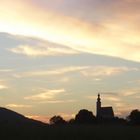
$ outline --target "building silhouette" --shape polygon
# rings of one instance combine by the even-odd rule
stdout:
[[[100,94],[98,94],[98,96],[96,106],[96,116],[97,118],[110,119],[114,118],[114,114],[113,109],[111,106],[107,107],[102,107],[101,105],[101,101]]]

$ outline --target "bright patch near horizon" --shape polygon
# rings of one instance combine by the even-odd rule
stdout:
[[[139,53],[140,49],[139,45],[140,43],[139,39],[140,35],[140,29],[134,24],[137,24],[135,18],[139,18],[133,12],[133,8],[128,10],[128,15],[130,11],[134,15],[133,19],[129,19],[127,13],[124,8],[124,14],[122,15],[118,12],[116,19],[108,19],[104,21],[96,21],[90,22],[91,16],[84,21],[82,18],[77,18],[74,16],[66,16],[61,12],[57,12],[54,10],[47,7],[43,8],[34,4],[33,1],[27,1],[15,0],[15,3],[6,0],[1,2],[0,11],[1,9],[0,18],[0,32],[7,32],[13,34],[29,36],[47,40],[56,43],[67,46],[79,51],[92,53],[97,54],[110,56],[123,58],[124,59],[131,60],[139,62],[140,61],[140,57]],[[126,1],[122,1],[122,3],[116,2],[122,11],[124,3],[130,4]],[[101,18],[103,15],[99,15],[99,18]],[[120,17],[121,22],[117,20]],[[130,20],[133,23],[129,24]],[[100,10],[100,5],[97,5],[99,8]],[[113,8],[114,4],[111,3]]]

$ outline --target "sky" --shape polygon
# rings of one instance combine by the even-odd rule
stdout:
[[[124,117],[128,115],[131,110],[140,108],[140,38],[140,29],[139,25],[140,21],[140,0],[55,0],[4,0],[0,0],[0,85],[0,106],[11,109],[31,118],[38,119],[42,121],[48,121],[49,118],[55,115],[61,115],[66,119],[73,118],[80,109],[87,109],[91,111],[96,115],[96,101],[98,92],[101,93],[102,103],[103,106],[113,106],[114,111],[116,116]]]

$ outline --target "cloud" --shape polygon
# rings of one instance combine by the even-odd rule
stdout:
[[[118,97],[105,97],[105,100],[108,100],[114,102],[118,102],[122,100]]]
[[[68,73],[73,72],[79,71],[90,67],[88,66],[68,66],[70,67],[55,68],[56,69],[46,70],[41,70],[26,72],[13,75],[18,78],[29,77],[47,76],[60,75]]]
[[[5,85],[0,85],[0,90],[1,90],[9,88]]]
[[[131,80],[127,82],[129,83],[140,84],[140,80],[139,79],[137,80]]]
[[[47,90],[40,93],[36,95],[28,96],[23,99],[30,100],[38,101],[43,100],[50,100],[54,99],[57,95],[64,93],[66,91],[63,89],[59,89],[55,90]]]
[[[114,105],[116,108],[120,108],[128,106],[123,102],[115,102]]]
[[[14,74],[14,77],[19,78],[33,77],[50,76],[62,75],[70,73],[78,72],[84,76],[89,76],[91,77],[92,76],[97,78],[94,80],[98,81],[101,79],[96,77],[101,76],[111,76],[120,74],[124,72],[134,71],[138,71],[138,69],[136,68],[121,67],[113,66],[97,66],[99,65],[95,66],[90,66],[90,65],[88,66],[64,66],[60,68],[61,67],[55,68],[54,68],[46,70],[40,70],[25,72]],[[68,78],[64,78],[64,79],[62,79],[62,81],[64,80],[65,81],[66,80],[67,82]]]
[[[79,52],[72,49],[61,47],[51,47],[35,46],[25,45],[21,45],[15,48],[10,49],[10,51],[14,53],[21,54],[34,57],[39,56],[50,56],[65,55],[69,55],[76,54]]]
[[[127,106],[116,108],[115,111],[115,115],[119,116],[120,117],[125,117],[125,118],[129,115],[131,111],[136,109],[137,107],[136,106],[132,106],[126,105]]]
[[[63,77],[59,79],[58,82],[62,82],[65,83],[70,81],[71,79],[68,77]]]
[[[13,69],[0,69],[0,72],[9,72],[13,71]]]
[[[122,96],[132,96],[137,94],[140,93],[140,88],[127,88],[122,90],[118,93]]]
[[[111,95],[102,95],[102,99],[107,101],[116,102],[120,102],[121,100],[121,98],[117,96],[113,95],[115,96]],[[97,99],[97,96],[86,96],[86,98],[91,99],[93,100],[94,98],[94,100]]]
[[[31,108],[33,106],[29,105],[17,104],[7,104],[6,107],[15,108]]]
[[[140,96],[138,95],[133,97],[136,99],[140,99]]]
[[[95,10],[94,7],[90,13],[97,13],[95,14],[90,14],[93,16],[88,16],[84,19],[77,17],[73,15],[64,15],[65,12],[57,11],[53,7],[52,9],[47,7],[47,3],[43,9],[40,5],[35,5],[33,1],[29,1],[15,0],[14,3],[8,0],[6,0],[1,2],[0,9],[0,31],[15,34],[36,37],[43,39],[48,40],[55,43],[70,47],[75,50],[97,54],[102,55],[112,56],[135,61],[140,62],[140,54],[139,56],[140,49],[139,45],[140,43],[139,36],[140,38],[139,17],[140,17],[139,12],[139,1],[134,1],[122,0],[115,1],[110,0],[106,2],[102,0],[101,2],[93,1],[93,4],[86,5],[86,10],[92,5],[98,6]],[[82,17],[83,13],[89,14],[89,11],[83,11],[83,9],[79,9],[80,17]],[[74,0],[72,5],[79,5],[80,1],[74,2]],[[64,1],[63,1],[59,4],[60,8]],[[65,1],[67,5],[69,1]],[[71,12],[74,9],[70,9]],[[87,3],[92,2],[88,1]]]
[[[42,102],[40,103],[44,103],[55,104],[68,103],[72,103],[76,102],[76,100],[70,99],[68,100],[50,100]]]
[[[88,69],[86,69],[80,72],[85,76],[110,76],[119,74],[123,72],[132,71],[138,70],[134,68],[120,67],[118,67],[114,66],[116,67],[112,66],[114,67],[110,66],[94,66],[96,67],[91,67]]]

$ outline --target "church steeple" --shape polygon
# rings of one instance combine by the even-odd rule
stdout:
[[[99,101],[100,103],[101,100],[99,92],[98,95],[97,101]]]
[[[100,94],[98,94],[98,96],[96,106],[96,116],[99,117],[101,116],[101,101]]]

